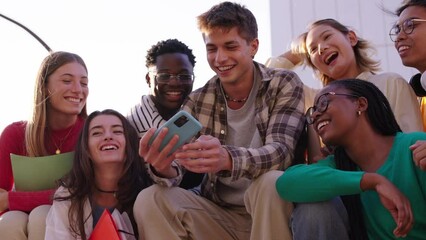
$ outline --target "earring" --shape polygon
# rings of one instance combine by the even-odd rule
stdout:
[[[361,111],[360,110],[357,112],[358,116],[362,115],[361,114]]]

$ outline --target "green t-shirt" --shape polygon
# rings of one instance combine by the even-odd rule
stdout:
[[[335,169],[334,156],[330,156],[325,159],[320,161],[316,164],[308,165],[298,165],[287,169],[283,175],[277,180],[276,187],[279,194],[284,199],[295,202],[307,202],[324,201],[340,195],[360,194],[367,231],[370,239],[394,239],[393,230],[397,226],[388,210],[384,208],[380,201],[378,194],[374,191],[369,191],[363,192],[360,188],[360,182],[364,172],[360,171],[353,172],[343,171]],[[426,239],[426,172],[415,166],[409,146],[413,144],[418,140],[426,140],[426,133],[422,132],[415,133],[398,133],[395,138],[392,148],[386,161],[377,171],[377,173],[383,175],[395,185],[410,201],[414,217],[414,226],[405,239]]]

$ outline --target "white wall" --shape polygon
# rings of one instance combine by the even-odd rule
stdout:
[[[404,67],[388,35],[389,29],[395,21],[396,17],[384,12],[382,8],[394,11],[400,4],[402,0],[270,0],[271,14],[271,52],[272,56],[276,56],[282,53],[289,48],[292,39],[296,38],[300,33],[305,32],[308,24],[314,21],[325,18],[333,18],[354,30],[361,37],[369,41],[376,47],[377,51],[376,59],[381,61],[381,65],[382,71],[390,71],[399,73],[408,80],[413,75],[417,72],[415,69]],[[316,87],[321,87],[319,80],[313,78],[312,70],[299,68],[295,70],[306,84]]]

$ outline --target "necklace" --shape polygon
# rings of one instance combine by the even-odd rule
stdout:
[[[242,98],[244,99],[240,99],[230,98],[225,92],[225,98],[229,101],[241,103],[246,102],[247,98],[248,97]]]
[[[74,128],[76,124],[74,124],[73,127],[71,127],[67,134],[62,139],[58,139],[61,141],[59,141],[59,145],[58,145],[53,137],[53,133],[52,136],[52,141],[54,144],[56,148],[55,154],[61,154],[61,150],[60,150],[62,146],[66,139],[67,139]]]
[[[103,190],[97,187],[99,186],[95,185],[95,189],[99,192],[104,193],[111,194],[115,195],[113,196],[116,197],[117,190],[108,191],[104,190]]]

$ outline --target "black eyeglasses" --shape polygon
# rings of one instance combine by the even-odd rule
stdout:
[[[329,95],[338,96],[343,96],[355,98],[359,98],[360,96],[352,94],[347,94],[331,92],[327,92],[319,96],[314,106],[310,107],[307,111],[305,115],[308,124],[313,124],[314,120],[313,115],[316,111],[320,113],[322,113],[326,111],[328,107],[330,99],[329,101],[328,97]]]
[[[177,80],[178,80],[183,84],[191,84],[193,81],[195,77],[193,74],[178,74],[160,73],[154,73],[155,80],[159,83],[164,84],[168,84],[171,79],[174,78]]]
[[[415,22],[426,22],[426,20],[424,19],[407,19],[401,24],[400,25],[396,24],[391,28],[389,33],[390,39],[394,42],[396,42],[398,36],[401,32],[401,28],[403,32],[408,35],[412,33],[415,27]]]

